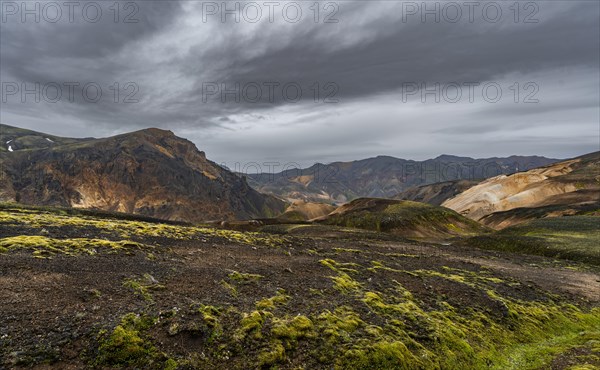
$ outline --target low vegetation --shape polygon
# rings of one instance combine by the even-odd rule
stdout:
[[[6,227],[26,225],[44,232],[48,233],[48,229],[61,228],[88,228],[92,232],[109,237],[126,239],[145,238],[151,237],[184,240],[199,239],[213,237],[246,244],[259,244],[277,247],[285,243],[285,238],[272,235],[249,232],[242,232],[231,230],[171,223],[135,216],[101,212],[77,211],[46,207],[26,207],[9,204],[0,204],[0,225]]]
[[[150,366],[156,368],[167,368],[173,365],[174,361],[166,358],[161,354],[147,337],[144,332],[156,323],[156,319],[148,316],[142,316],[131,313],[124,316],[119,324],[109,333],[103,330],[99,335],[99,343],[98,352],[92,365],[101,366],[108,366],[145,367]]]
[[[466,218],[447,208],[409,201],[361,198],[341,207],[321,222],[326,224],[393,233],[397,235],[414,238],[434,238],[438,239],[456,236],[474,235],[486,232],[486,228],[471,220]]]
[[[566,302],[542,301],[527,301],[504,296],[492,288],[505,282],[468,271],[447,268],[439,271],[414,271],[418,275],[429,278],[441,278],[480,292],[487,300],[501,308],[496,312],[487,312],[477,305],[467,308],[457,307],[442,299],[433,306],[425,304],[397,280],[380,292],[364,284],[354,284],[341,290],[334,279],[330,299],[337,301],[336,295],[343,295],[347,304],[315,311],[302,307],[295,308],[293,315],[282,309],[290,297],[280,290],[272,299],[257,301],[257,310],[245,312],[234,306],[222,307],[202,305],[197,311],[201,316],[189,318],[187,325],[173,324],[188,314],[177,312],[160,322],[157,318],[127,314],[112,331],[101,334],[95,364],[160,368],[169,364],[193,364],[201,369],[213,366],[223,354],[245,360],[230,368],[278,368],[301,364],[309,368],[361,369],[424,369],[445,368],[478,369],[482,368],[505,369],[536,369],[546,365],[559,354],[577,348],[590,348],[591,354],[584,360],[596,364],[600,359],[600,309],[583,310]],[[210,336],[210,346],[204,348],[204,360],[191,356],[173,357],[161,352],[152,337],[162,330],[174,335],[192,332],[192,326],[200,336]],[[339,263],[332,260],[324,260],[320,263],[347,279],[364,278],[367,271],[375,277],[380,271]]]
[[[164,285],[158,283],[154,277],[148,274],[144,274],[143,278],[133,279],[127,279],[123,282],[123,286],[130,289],[137,295],[145,300],[149,302],[153,302],[152,291],[162,290],[166,289]]]
[[[584,252],[575,270],[570,262],[537,256],[494,252],[469,247],[415,242],[374,231],[343,232],[347,226],[305,225],[300,229],[313,229],[315,234],[270,235],[146,221],[62,214],[51,210],[4,208],[0,210],[0,228],[5,236],[0,241],[0,314],[9,319],[0,321],[0,367],[14,368],[42,366],[84,368],[203,369],[491,369],[592,368],[600,366],[600,303],[592,285],[583,290],[570,290],[574,284],[600,278],[598,267],[593,264],[595,219],[588,217],[540,221],[485,236],[467,239],[467,243],[505,236],[520,238],[543,238],[564,257]],[[413,221],[433,217],[404,205],[382,208],[377,214],[411,215]],[[566,271],[569,275],[557,275],[555,271]]]
[[[123,252],[128,253],[132,253],[139,250],[151,250],[152,248],[139,243],[125,240],[117,241],[112,241],[100,239],[77,238],[57,239],[41,236],[20,235],[4,238],[0,238],[0,253],[15,250],[31,250],[34,256],[38,258],[50,258],[55,255],[60,255],[75,256],[81,254],[93,255],[103,251],[110,253]]]
[[[567,259],[600,265],[600,218],[593,216],[571,216],[567,217],[545,218],[535,220],[522,224],[506,228],[490,235],[473,237],[464,241],[465,245],[481,248],[533,254],[557,258]]]

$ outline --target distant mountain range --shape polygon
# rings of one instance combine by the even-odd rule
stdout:
[[[0,125],[0,201],[14,201],[26,204],[61,206],[96,209],[140,214],[170,220],[196,222],[209,220],[246,219],[276,216],[284,211],[286,204],[277,198],[259,193],[250,187],[244,179],[209,160],[192,142],[175,136],[172,132],[158,129],[148,129],[102,139],[87,138],[83,139],[64,138],[5,125]]]
[[[17,202],[28,204],[84,208],[131,213],[169,220],[193,222],[281,217],[278,220],[305,220],[319,218],[335,210],[333,206],[313,203],[345,203],[358,198],[392,198],[441,205],[491,227],[500,228],[534,218],[596,212],[600,207],[600,153],[594,153],[566,161],[536,156],[519,156],[479,159],[446,155],[423,161],[415,161],[383,156],[350,162],[335,162],[327,165],[317,164],[305,169],[294,169],[274,174],[235,174],[211,161],[191,142],[168,131],[152,128],[106,138],[65,138],[0,124],[0,201]]]
[[[302,169],[292,169],[274,174],[264,173],[247,175],[249,185],[262,192],[275,195],[288,200],[299,200],[335,203],[343,203],[361,197],[373,197],[392,198],[409,189],[422,185],[459,180],[467,180],[462,185],[503,174],[510,174],[554,163],[560,160],[536,156],[513,156],[505,158],[495,158],[478,159],[447,155],[443,155],[436,158],[423,161],[415,161],[386,156],[382,156],[350,162],[336,162],[329,164],[318,164]],[[463,190],[462,186],[453,195]]]

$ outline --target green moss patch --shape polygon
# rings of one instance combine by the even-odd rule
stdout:
[[[50,258],[55,255],[63,255],[74,256],[83,254],[92,255],[105,251],[109,253],[122,252],[131,253],[140,250],[148,250],[153,248],[139,243],[125,240],[119,241],[112,241],[100,239],[75,238],[65,239],[56,239],[43,236],[31,236],[21,235],[0,239],[0,252],[5,252],[13,250],[32,250],[34,256],[40,258]]]
[[[471,237],[463,242],[466,246],[479,248],[540,255],[549,257],[573,260],[592,264],[600,265],[600,222],[600,217],[588,216],[569,216],[565,217],[546,218],[536,220],[501,230],[491,235]]]
[[[123,239],[128,239],[134,236],[141,238],[150,237],[160,237],[181,240],[214,237],[222,238],[234,242],[252,245],[263,245],[277,247],[283,245],[286,241],[282,236],[230,230],[206,227],[184,225],[117,218],[100,218],[81,214],[75,215],[57,209],[43,210],[14,207],[0,207],[0,224],[11,225],[26,225],[38,228],[63,226],[70,227],[91,227],[103,232],[118,233]]]
[[[233,281],[238,282],[244,283],[247,282],[255,282],[263,278],[263,276],[258,274],[245,273],[241,273],[237,271],[232,271],[232,272],[228,274],[228,278]]]
[[[139,296],[148,302],[153,302],[152,291],[163,290],[167,288],[163,285],[156,282],[154,278],[147,274],[141,278],[137,279],[127,279],[123,282],[123,286],[132,290],[135,294]]]
[[[123,317],[121,321],[110,334],[103,332],[100,335],[100,343],[94,365],[101,367],[112,366],[119,366],[153,368],[161,368],[163,363],[172,367],[172,361],[168,361],[156,348],[152,342],[143,333],[155,324],[155,319],[148,316],[140,316],[132,313]]]
[[[270,310],[274,309],[279,306],[283,306],[286,305],[290,298],[290,296],[286,294],[285,290],[279,289],[274,296],[269,298],[265,298],[256,302],[257,309],[262,310]]]

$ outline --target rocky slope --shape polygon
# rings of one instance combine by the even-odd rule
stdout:
[[[0,200],[30,204],[66,206],[132,213],[172,220],[195,222],[219,219],[239,219],[275,216],[285,210],[285,203],[275,198],[261,194],[249,187],[245,180],[212,162],[189,141],[175,136],[172,132],[156,129],[149,129],[102,139],[75,139],[61,138],[3,125],[0,129],[0,141],[8,145],[0,154]]]
[[[327,165],[319,163],[304,169],[292,169],[274,174],[248,174],[249,184],[261,192],[273,194],[286,199],[298,199],[330,203],[334,202],[343,203],[359,197],[377,197],[390,198],[411,187],[427,184],[464,179],[469,180],[483,179],[502,174],[509,174],[519,171],[526,170],[553,163],[559,160],[533,156],[513,156],[506,158],[473,159],[473,158],[444,155],[425,161],[415,161],[383,156],[350,162],[335,162]]]
[[[503,175],[488,179],[472,187],[453,198],[441,204],[473,219],[496,228],[502,228],[535,218],[594,213],[600,209],[600,151],[583,156],[508,176]]]

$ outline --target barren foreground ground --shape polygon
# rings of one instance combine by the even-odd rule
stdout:
[[[439,244],[416,243],[381,234],[333,228],[302,226],[306,231],[293,237],[174,225],[5,207],[0,213],[0,368],[96,368],[237,369],[267,368],[290,369],[483,369],[591,369],[600,367],[600,276],[598,267],[562,260]]]

